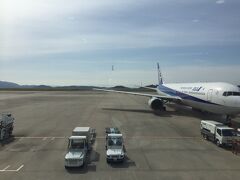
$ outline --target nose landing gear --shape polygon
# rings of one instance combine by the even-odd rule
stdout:
[[[230,115],[226,115],[226,120],[224,124],[229,125],[227,126],[232,127],[232,117]]]

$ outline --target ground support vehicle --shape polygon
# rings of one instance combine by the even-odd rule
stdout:
[[[107,134],[121,134],[120,130],[116,127],[107,127],[106,129],[105,127],[106,133]]]
[[[12,132],[14,127],[13,123],[14,125],[14,119],[11,113],[4,113],[0,114],[0,141],[3,141],[7,139],[12,136]]]
[[[214,121],[206,120],[202,120],[201,123],[200,127],[201,131],[201,135],[202,135],[204,139],[209,140],[216,143],[218,147],[219,146],[232,146],[232,144],[233,140],[237,138],[235,131],[234,133],[234,129],[227,126],[221,123]]]
[[[106,159],[107,163],[112,162],[123,162],[125,158],[126,154],[125,149],[123,142],[123,138],[122,134],[107,134],[106,143]]]
[[[88,152],[92,150],[92,146],[93,140],[95,137],[95,130],[90,128],[91,127],[76,127],[72,132],[72,137],[71,135],[68,139],[68,151],[65,156],[65,168],[72,167],[78,167],[82,166],[86,163],[87,157]]]

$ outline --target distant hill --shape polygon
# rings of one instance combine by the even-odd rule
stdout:
[[[0,81],[0,88],[20,88],[21,86],[15,83],[4,81]]]
[[[111,88],[114,89],[127,89],[129,88],[124,86],[118,85]]]
[[[93,88],[97,88],[99,87],[91,86],[57,86],[59,87],[54,87],[51,89],[58,90],[92,90]]]
[[[46,89],[53,88],[51,86],[43,85],[23,85],[19,87],[22,88],[33,88]]]
[[[47,88],[52,88],[51,86],[41,85],[20,85],[16,83],[4,81],[0,81],[0,89],[25,89],[38,88],[42,89]]]
[[[59,86],[55,87],[44,85],[20,85],[15,83],[4,81],[0,81],[0,89],[3,90],[35,90],[51,91],[55,91],[55,90],[59,91],[70,90],[90,90],[97,87],[93,86]]]
[[[51,86],[41,85],[18,85],[20,84],[4,81],[0,81],[0,88],[3,89],[7,89],[22,88],[26,89],[25,88],[27,89],[30,88],[38,88],[42,89],[47,88],[52,88]]]

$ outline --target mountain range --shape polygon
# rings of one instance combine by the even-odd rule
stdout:
[[[9,89],[14,88],[51,88],[51,86],[41,85],[20,85],[16,83],[4,81],[0,81],[0,88],[2,89],[6,89],[11,88]]]
[[[78,89],[85,90],[91,89],[97,86],[60,86],[54,87],[46,85],[20,85],[16,83],[4,81],[0,81],[0,89],[54,89],[58,90],[59,88],[59,90],[63,89],[68,90],[80,90]],[[128,87],[120,86],[116,86],[113,88],[118,89],[124,89]],[[154,85],[148,85],[150,86],[146,86],[149,87],[157,87]],[[240,85],[237,86],[240,88]]]

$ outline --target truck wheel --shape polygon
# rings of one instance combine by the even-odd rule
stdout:
[[[107,159],[106,160],[106,161],[109,165],[110,161]]]
[[[205,134],[205,139],[208,140],[208,136],[206,135]]]
[[[87,164],[87,160],[88,159],[84,158],[83,163],[81,167],[85,167]]]
[[[217,140],[216,143],[216,144],[219,148],[221,145],[219,140]]]
[[[203,134],[203,138],[206,140],[208,140],[208,138],[206,134]]]
[[[12,135],[12,131],[13,130],[9,131],[9,137],[13,136]]]

